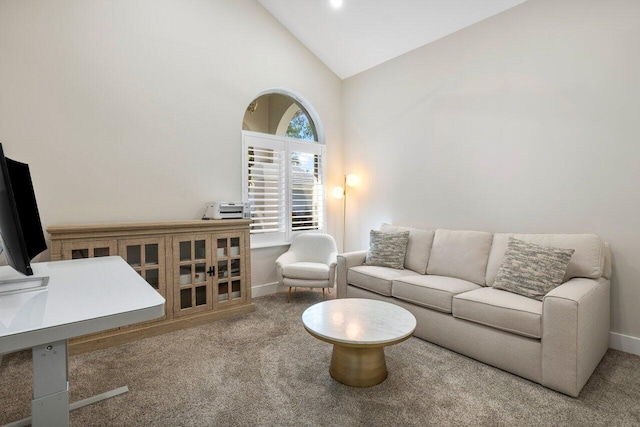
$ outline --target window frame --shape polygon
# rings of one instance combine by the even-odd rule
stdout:
[[[265,140],[264,148],[277,149],[278,143],[283,144],[282,153],[284,160],[284,218],[279,219],[281,226],[283,230],[261,233],[250,233],[252,248],[285,245],[290,243],[294,236],[301,233],[326,233],[327,213],[327,189],[326,176],[327,172],[326,161],[326,146],[322,142],[305,140],[283,136],[243,130],[242,135],[242,199],[244,203],[249,202],[249,189],[248,185],[249,165],[247,157],[249,146],[261,146],[255,139],[261,139]],[[318,218],[318,228],[313,230],[292,230],[292,207],[293,203],[292,184],[292,167],[291,154],[299,151],[320,156],[320,172],[322,195],[320,204],[321,214]],[[248,139],[252,140],[250,145]]]

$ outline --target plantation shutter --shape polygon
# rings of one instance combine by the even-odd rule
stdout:
[[[293,234],[300,232],[323,232],[325,228],[325,148],[323,144],[312,143],[297,139],[277,136],[248,131],[243,131],[243,201],[249,203],[252,222],[250,229],[252,246],[281,244],[291,240]]]
[[[254,240],[258,243],[267,243],[273,241],[284,241],[286,237],[286,181],[285,177],[286,165],[286,152],[284,142],[276,139],[257,136],[243,133],[244,170],[243,181],[244,200],[250,203],[252,223],[250,227],[251,234],[256,235]]]
[[[297,140],[288,142],[288,154],[290,185],[289,197],[290,207],[290,229],[292,233],[300,231],[324,230],[325,194],[325,179],[324,175],[325,147],[316,143],[308,143]]]

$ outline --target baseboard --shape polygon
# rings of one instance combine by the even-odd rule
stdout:
[[[610,348],[621,351],[629,353],[636,355],[640,355],[640,338],[613,332],[610,332]]]
[[[269,283],[252,287],[251,292],[252,298],[256,298],[269,295],[275,294],[275,293],[284,291],[289,288],[281,287],[279,286],[278,282],[272,282],[274,283]]]

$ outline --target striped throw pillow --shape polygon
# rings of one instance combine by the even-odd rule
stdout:
[[[409,231],[397,232],[384,232],[375,230],[371,230],[370,235],[370,247],[365,260],[365,265],[370,265],[388,267],[396,269],[404,269],[404,264],[409,235]]]
[[[575,249],[564,249],[542,246],[526,242],[510,237],[508,241],[504,259],[497,274],[493,287],[518,294],[541,301],[546,294],[562,283],[569,262]]]

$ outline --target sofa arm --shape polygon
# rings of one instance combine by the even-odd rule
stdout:
[[[598,279],[576,278],[572,279],[551,291],[544,297],[542,313],[542,384],[576,398],[608,349],[610,328],[610,281],[602,277]]]
[[[361,250],[363,251],[350,252],[339,254],[337,258],[337,298],[345,298],[347,294],[347,273],[349,268],[364,264],[368,250]]]
[[[329,287],[332,288],[335,286],[336,269],[337,265],[337,252],[332,252],[329,257],[328,263],[330,271],[329,272]]]

